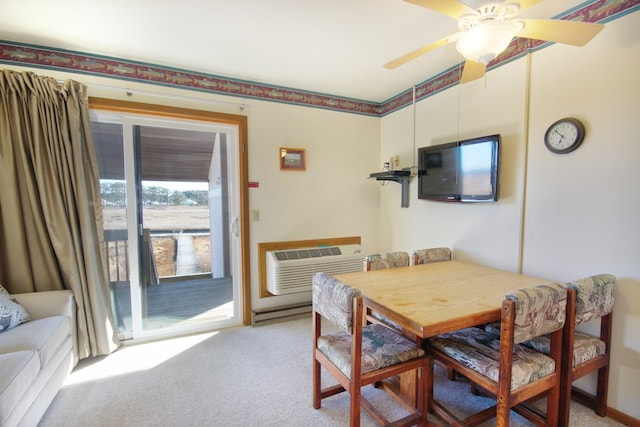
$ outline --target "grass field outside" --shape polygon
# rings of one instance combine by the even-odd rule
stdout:
[[[175,275],[176,269],[175,263],[176,257],[176,234],[194,231],[210,230],[209,210],[207,206],[153,206],[143,208],[143,227],[150,230],[154,257],[159,277],[170,277]],[[196,259],[201,273],[211,272],[211,254],[210,235],[193,235],[193,240]],[[104,229],[126,229],[126,208],[104,207],[103,211]],[[110,269],[114,268],[115,262],[110,256]],[[154,236],[154,232],[162,231],[163,234]]]

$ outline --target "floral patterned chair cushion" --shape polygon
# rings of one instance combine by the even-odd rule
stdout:
[[[573,361],[573,367],[606,353],[606,344],[599,339],[584,333],[576,332],[574,336]],[[548,335],[544,335],[533,339],[522,344],[548,355],[550,351],[550,339]]]
[[[345,375],[350,376],[351,368],[351,345],[353,329],[353,298],[361,295],[360,291],[324,273],[315,273],[312,279],[312,293],[313,309],[342,330],[339,332],[318,337],[318,349],[328,357]],[[365,373],[422,356],[425,352],[411,340],[380,324],[373,324],[362,327],[362,372]]]
[[[405,252],[391,252],[387,253],[368,255],[365,259],[365,270],[379,270],[389,268],[409,266],[409,255]]]
[[[573,366],[576,366],[601,355],[606,353],[606,344],[599,339],[583,333],[576,332],[574,336]],[[550,351],[550,335],[546,335],[536,337],[521,344],[541,353],[548,355]],[[492,323],[485,326],[486,332],[498,335],[500,334],[500,323]]]
[[[601,317],[611,312],[613,307],[616,281],[615,276],[608,274],[601,274],[571,282],[567,286],[576,290],[577,295],[576,302],[576,325]],[[578,332],[574,333],[573,367],[606,353],[606,343],[599,339],[585,333]],[[548,334],[539,336],[523,343],[530,348],[548,355],[550,351],[550,338]],[[500,323],[492,323],[485,327],[485,331],[500,335]]]
[[[353,297],[361,294],[359,290],[347,285],[324,273],[315,273],[312,278],[312,300],[313,310],[319,313],[325,318],[343,331],[351,334],[353,330]]]
[[[414,265],[432,263],[437,262],[450,261],[452,258],[452,254],[450,249],[446,247],[436,248],[422,249],[414,251],[413,256],[414,261]]]
[[[429,366],[429,360],[424,350],[412,340],[381,324],[364,325],[365,308],[364,299],[359,291],[323,273],[317,273],[312,278],[313,306],[313,407],[320,410],[323,398],[347,391],[349,395],[349,411],[350,425],[360,426],[360,414],[362,407],[376,420],[384,420],[388,416],[362,394],[362,387],[373,385],[398,374],[412,372],[416,379],[416,396],[426,396],[429,377],[425,373]],[[408,414],[388,425],[412,425],[418,422],[422,425],[427,421],[427,408],[423,399],[417,399],[415,405],[410,405],[400,396],[390,390],[386,390]],[[322,388],[322,367],[338,382],[338,386],[334,385]],[[343,329],[335,333],[335,328],[324,334],[323,329],[329,321],[337,324]]]
[[[374,311],[371,312],[371,317],[372,317],[378,321],[385,325],[393,328],[398,331],[402,331],[402,327],[397,323],[389,319],[385,316],[378,312]]]
[[[580,332],[576,332],[574,336],[573,355],[573,367],[607,353],[607,346],[602,340]],[[551,350],[551,341],[548,334],[528,340],[521,344],[541,353],[548,354]],[[490,323],[485,326],[485,331],[496,335],[500,335],[500,323]]]
[[[553,359],[524,345],[520,344],[537,336],[553,332],[563,327],[566,313],[566,286],[554,283],[519,290],[509,293],[504,297],[515,302],[513,359],[511,390],[519,388],[555,371],[555,363]],[[453,358],[462,364],[497,382],[500,362],[500,335],[480,328],[469,328],[438,336],[429,340],[430,345]],[[496,331],[500,331],[499,323]]]
[[[518,344],[538,336],[551,333],[563,327],[566,315],[566,302],[567,294],[565,285],[554,283],[553,284],[541,285],[512,292],[506,295],[506,298],[516,302],[516,308],[514,334],[514,343]]]
[[[572,282],[568,283],[568,286],[576,290],[577,294],[576,303],[576,325],[578,325],[603,316],[611,312],[613,308],[616,284],[616,277],[610,274],[599,274]]]
[[[362,373],[366,373],[422,356],[425,352],[409,339],[380,324],[372,324],[363,327],[362,338]],[[350,377],[351,367],[351,335],[344,332],[325,335],[318,338],[318,347],[346,376]]]
[[[479,328],[467,328],[462,330],[438,336],[429,340],[429,344],[468,367],[480,373],[498,383],[500,360],[500,337]],[[555,369],[555,364],[553,359],[524,345],[514,345],[511,390],[514,390],[553,373]]]

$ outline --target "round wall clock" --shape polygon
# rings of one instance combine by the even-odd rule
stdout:
[[[547,148],[554,153],[563,154],[568,153],[576,149],[583,141],[585,134],[585,130],[584,126],[580,120],[573,118],[563,118],[552,124],[547,130],[544,137],[544,142]]]

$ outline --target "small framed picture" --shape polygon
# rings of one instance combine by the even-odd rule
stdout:
[[[306,167],[305,149],[295,148],[280,148],[280,170],[297,170],[304,171]]]

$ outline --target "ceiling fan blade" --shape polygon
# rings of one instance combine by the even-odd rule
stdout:
[[[582,46],[586,44],[604,28],[603,24],[573,21],[537,19],[523,19],[518,21],[524,22],[524,28],[517,33],[517,36],[527,38],[566,44],[577,46]]]
[[[398,67],[431,51],[441,47],[455,40],[458,33],[449,36],[430,44],[417,49],[399,57],[383,65],[388,69],[394,69]]]
[[[486,67],[485,64],[470,60],[466,60],[463,71],[461,79],[461,83],[466,83],[480,78],[484,76],[486,71]]]
[[[461,16],[465,14],[476,14],[476,11],[470,7],[458,1],[452,0],[403,0],[406,2],[414,4],[440,13],[457,20]]]

